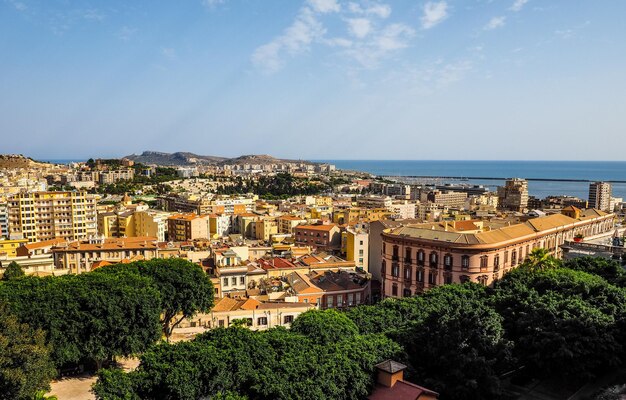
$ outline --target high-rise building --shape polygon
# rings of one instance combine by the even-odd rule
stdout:
[[[0,238],[3,237],[7,237],[9,236],[8,227],[8,213],[7,204],[5,203],[0,203]]]
[[[528,206],[528,183],[526,180],[518,178],[513,178],[506,181],[504,187],[498,187],[498,204],[501,209],[512,211],[523,211]]]
[[[30,242],[62,238],[68,240],[86,239],[90,236],[97,234],[96,205],[96,196],[83,191],[78,192],[33,192],[16,194],[8,198],[8,208],[9,236],[16,236],[21,235]]]
[[[604,182],[592,182],[589,187],[589,207],[597,209],[603,211],[610,211],[611,193],[611,184]]]

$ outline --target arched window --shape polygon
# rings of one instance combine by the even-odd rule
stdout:
[[[419,265],[424,265],[425,259],[425,254],[423,250],[419,250],[417,253],[417,260]]]
[[[436,268],[437,268],[438,264],[438,254],[435,252],[431,252],[430,255],[429,259],[430,263],[429,263],[431,267]]]
[[[467,255],[463,255],[461,258],[461,263],[462,269],[466,270],[469,269],[470,259],[471,258]]]

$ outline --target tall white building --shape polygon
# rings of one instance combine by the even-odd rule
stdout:
[[[588,199],[590,208],[594,208],[603,211],[610,211],[611,195],[611,184],[604,182],[592,182],[589,187],[589,197]]]

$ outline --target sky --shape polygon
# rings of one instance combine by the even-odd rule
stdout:
[[[401,0],[177,0],[126,1],[64,0],[0,0],[0,153],[21,153],[38,159],[79,159],[91,157],[118,157],[147,150],[226,156],[269,154],[282,158],[331,159],[626,160],[626,0]]]

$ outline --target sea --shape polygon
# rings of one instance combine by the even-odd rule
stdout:
[[[498,186],[502,186],[507,178],[515,177],[528,179],[529,194],[538,198],[544,198],[551,195],[567,195],[587,199],[590,181],[612,181],[612,196],[626,199],[626,161],[482,161],[408,160],[315,160],[333,164],[339,169],[367,172],[378,176],[401,177],[433,177],[431,178],[415,178],[414,181],[439,184],[463,184],[482,185],[494,192]],[[533,179],[550,179],[550,181],[538,181]]]

